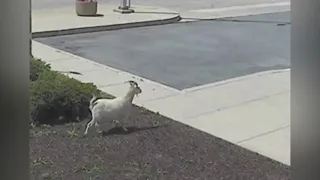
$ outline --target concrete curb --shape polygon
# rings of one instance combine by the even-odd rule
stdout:
[[[100,26],[85,27],[79,28],[75,28],[59,30],[36,32],[32,33],[32,38],[40,38],[57,36],[66,35],[76,34],[87,33],[105,31],[133,28],[151,26],[162,25],[175,23],[180,21],[181,19],[180,15],[178,13],[176,16],[171,18],[147,21],[135,22],[119,24],[106,25]]]

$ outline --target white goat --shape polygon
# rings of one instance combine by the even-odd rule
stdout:
[[[132,81],[128,81],[130,85],[129,91],[127,93],[124,97],[118,97],[113,99],[109,99],[97,98],[94,94],[90,101],[89,108],[90,109],[92,114],[92,118],[87,124],[83,135],[87,135],[88,131],[89,128],[93,125],[95,125],[96,129],[101,132],[98,122],[105,121],[110,121],[114,122],[115,121],[119,123],[120,123],[119,120],[126,120],[130,115],[132,104],[132,103],[134,96],[140,94],[142,91],[136,82]],[[127,131],[126,127],[122,126],[123,130]]]

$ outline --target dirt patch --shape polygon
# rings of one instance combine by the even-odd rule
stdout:
[[[30,165],[31,179],[37,180],[46,179],[91,180],[190,180],[214,180],[218,179],[237,180],[290,180],[289,167],[210,135],[185,125],[140,108],[134,108],[133,116],[126,124],[128,127],[128,132],[124,132],[116,128],[112,129],[108,129],[108,124],[101,126],[106,131],[102,136],[96,133],[93,126],[87,137],[83,137],[84,126],[86,122],[75,123],[50,127],[37,127],[31,130],[30,137]]]

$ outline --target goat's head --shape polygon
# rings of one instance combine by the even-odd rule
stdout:
[[[138,95],[138,94],[142,93],[142,91],[138,84],[134,81],[130,80],[131,81],[128,81],[130,85],[130,90],[134,95]]]

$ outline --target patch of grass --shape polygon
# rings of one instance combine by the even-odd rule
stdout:
[[[32,162],[32,164],[33,166],[42,165],[54,164],[54,162],[48,157],[40,157],[38,158]]]
[[[69,129],[67,132],[70,136],[71,138],[75,137],[79,137],[78,136],[77,130],[74,124],[73,125],[72,127],[70,131]]]
[[[83,166],[79,168],[74,172],[78,172],[82,171],[86,173],[94,174],[95,173],[100,173],[104,171],[105,169],[103,167],[95,165],[83,165]]]
[[[48,136],[54,134],[58,133],[57,132],[53,130],[51,126],[49,125],[41,125],[40,127],[36,129],[34,128],[30,130],[30,137]]]

